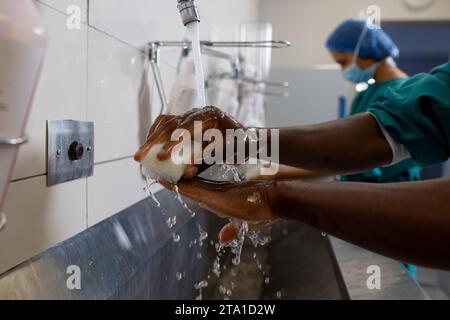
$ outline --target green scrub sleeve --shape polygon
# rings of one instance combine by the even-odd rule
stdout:
[[[450,62],[434,69],[429,73],[419,74],[411,78],[397,89],[387,89],[382,100],[368,107],[368,112],[372,113],[395,141],[405,146],[409,151],[413,159],[422,166],[427,166],[446,161],[450,156]]]

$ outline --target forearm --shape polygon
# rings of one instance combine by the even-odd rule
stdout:
[[[340,183],[321,183],[307,184],[297,181],[278,181],[275,191],[270,200],[270,207],[280,216],[300,220],[314,227],[340,238],[384,255],[403,261],[434,267],[450,269],[450,204],[448,200],[448,190],[450,190],[450,179],[412,183],[388,184]]]
[[[280,167],[278,173],[275,177],[278,180],[297,180],[295,179],[305,180],[318,179],[328,177],[329,175],[322,172],[306,170],[304,169],[287,166],[280,165]]]
[[[279,149],[280,163],[285,165],[297,167],[313,171],[317,171],[331,175],[338,174],[360,172],[377,166],[389,164],[392,159],[392,150],[383,135],[376,120],[369,114],[361,114],[341,120],[315,125],[301,127],[280,129]]]
[[[293,167],[281,165],[279,165],[278,172],[273,175],[262,175],[260,169],[257,167],[253,168],[245,173],[246,180],[298,180],[296,179],[303,180],[310,180],[324,178],[330,176],[327,174],[315,171],[311,171]]]

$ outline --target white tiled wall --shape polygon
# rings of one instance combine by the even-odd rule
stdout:
[[[95,163],[131,156],[139,148],[139,113],[140,107],[149,108],[149,106],[140,106],[139,95],[141,86],[146,85],[147,79],[142,77],[145,54],[96,30],[90,29],[88,44],[88,120],[95,122],[95,143],[96,147],[95,158]]]
[[[35,0],[38,2],[46,5],[52,8],[61,12],[61,13],[72,13],[71,8],[71,6],[77,6],[80,10],[81,20],[84,22],[88,21],[87,20],[87,12],[88,0]],[[68,11],[69,8],[69,12]]]
[[[11,183],[8,194],[5,210],[8,220],[6,228],[0,232],[0,272],[7,270],[20,262],[37,254],[46,248],[50,247],[76,234],[86,227],[86,180],[73,181],[50,188],[46,188],[46,178],[42,176]]]
[[[91,226],[146,197],[138,166],[131,158],[145,136],[151,119],[160,106],[145,58],[145,43],[154,40],[180,40],[186,37],[174,0],[36,0],[37,6],[48,28],[49,40],[44,66],[27,128],[31,141],[21,148],[16,168],[7,198],[5,212],[8,218],[8,225],[0,234],[0,273]],[[46,188],[45,130],[46,120],[68,119],[93,121],[95,130],[95,163],[94,176]],[[202,18],[201,29],[202,39],[229,40],[233,29],[241,22],[258,19],[259,0],[227,0],[226,4],[218,0],[198,0]],[[175,69],[180,52],[173,49],[163,49],[161,57],[161,70],[168,93],[176,74]],[[74,4],[80,7],[82,24],[80,30],[70,30],[66,27],[67,7]]]
[[[94,177],[88,178],[88,193],[89,197],[88,202],[88,226],[91,226],[110,216],[110,215],[128,207],[131,204],[139,201],[148,196],[148,192],[144,188],[145,184],[142,181],[139,173],[140,169],[135,163],[133,159],[126,159],[115,161],[108,163],[97,165]]]

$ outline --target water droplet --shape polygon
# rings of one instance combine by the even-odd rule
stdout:
[[[227,291],[227,289],[222,285],[220,285],[219,288],[219,293],[223,295],[225,295]]]
[[[267,244],[270,240],[270,238],[266,236],[265,237],[261,237],[260,233],[255,231],[248,231],[247,236],[250,240],[255,248],[259,246],[263,246]]]
[[[203,245],[203,241],[207,239],[208,235],[208,233],[204,230],[203,229],[199,223],[198,225],[199,236],[198,243],[199,241],[199,246],[202,247]]]
[[[258,260],[260,259],[256,259],[257,268],[261,271],[262,271],[262,265],[260,261]]]
[[[143,171],[143,172],[145,176],[147,186],[145,188],[144,186],[144,191],[147,191],[154,202],[156,203],[157,207],[161,207],[161,203],[160,203],[151,189],[151,186],[158,182],[157,181],[152,179]]]
[[[217,277],[219,278],[221,273],[220,266],[220,259],[217,255],[213,263],[212,273],[213,272],[216,276]]]
[[[194,284],[194,288],[197,290],[199,290],[208,286],[208,282],[205,280],[203,280],[198,283]]]
[[[196,300],[202,300],[202,289],[208,286],[208,282],[205,280],[203,280],[198,283],[194,284],[194,288],[197,290],[199,290],[199,294],[196,298]]]
[[[196,213],[188,207],[188,206],[181,196],[179,189],[177,185],[174,186],[174,191],[176,195],[176,198],[181,205],[182,205],[185,210],[187,210],[191,217],[195,217]]]
[[[166,223],[169,229],[173,228],[176,224],[177,223],[176,220],[176,216],[175,216],[171,218],[169,217],[166,221]]]
[[[281,291],[277,291],[276,293],[276,297],[277,299],[281,299],[282,295],[282,292]]]
[[[176,274],[176,278],[177,280],[181,280],[183,277],[182,273],[181,272],[177,272]]]
[[[265,277],[264,281],[266,285],[269,284],[270,280],[270,277]]]
[[[174,232],[172,235],[173,241],[176,243],[180,241],[180,235],[179,235]]]

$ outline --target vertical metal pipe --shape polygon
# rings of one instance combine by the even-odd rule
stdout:
[[[168,103],[167,97],[164,88],[160,71],[158,64],[158,61],[159,47],[157,43],[152,43],[150,48],[149,49],[149,58],[153,73],[154,80],[158,91],[158,94],[160,98],[161,107],[159,115],[163,114],[164,111]]]

